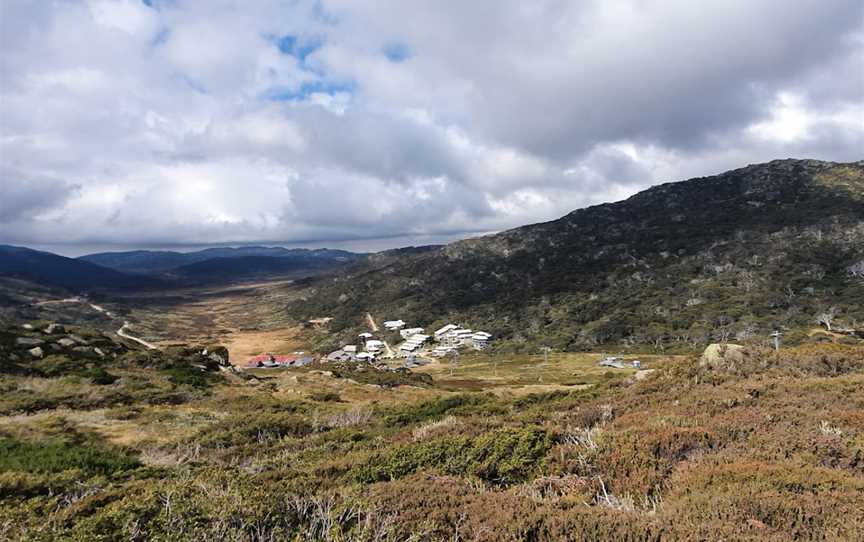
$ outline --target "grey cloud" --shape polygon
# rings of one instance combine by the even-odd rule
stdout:
[[[49,210],[58,208],[77,191],[78,187],[59,180],[41,176],[31,176],[4,165],[0,169],[0,184],[3,188],[0,200],[0,223],[7,224],[17,221],[33,219],[33,215]]]
[[[860,1],[781,0],[689,2],[673,0],[568,1],[438,0],[356,2],[352,0],[162,3],[154,10],[139,2],[34,2],[11,0],[0,6],[0,166],[5,167],[0,192],[0,242],[153,244],[231,242],[289,242],[380,238],[401,244],[552,219],[580,206],[627,196],[654,183],[713,173],[748,163],[790,156],[843,160],[860,159],[864,141],[864,31]],[[274,36],[320,36],[322,45],[303,64],[276,49]],[[403,43],[412,55],[395,64],[381,53],[389,43]],[[291,100],[272,100],[276,89],[299,89],[313,83]]]

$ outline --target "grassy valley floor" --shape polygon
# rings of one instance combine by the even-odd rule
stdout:
[[[639,356],[650,372],[597,368],[598,355],[552,354],[547,364],[536,356],[463,355],[455,368],[440,362],[412,374],[328,364],[290,370],[188,372],[182,363],[199,363],[193,351],[131,352],[100,362],[41,360],[38,374],[4,373],[0,381],[0,540],[482,540],[861,540],[864,527],[864,351],[858,346],[812,345],[775,352],[756,350],[740,358],[700,363],[699,358]],[[92,373],[96,365],[111,377]]]

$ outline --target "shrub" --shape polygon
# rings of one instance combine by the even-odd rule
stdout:
[[[0,471],[18,471],[38,473],[53,473],[74,469],[78,469],[91,474],[106,474],[133,469],[140,466],[136,459],[117,451],[56,441],[38,442],[29,442],[6,438],[0,438]]]
[[[442,418],[446,414],[463,412],[468,411],[469,407],[482,405],[490,401],[489,396],[473,394],[458,395],[434,399],[417,404],[402,407],[395,412],[385,417],[385,423],[392,425],[405,425],[423,422],[429,420]]]
[[[353,472],[357,481],[368,483],[397,479],[424,469],[436,469],[448,474],[477,477],[487,482],[505,486],[524,481],[537,471],[541,462],[552,445],[552,438],[545,430],[535,427],[518,429],[505,428],[485,433],[473,439],[461,436],[444,438],[401,446],[373,456]]]

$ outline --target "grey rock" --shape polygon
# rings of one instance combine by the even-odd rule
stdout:
[[[42,358],[44,355],[42,348],[38,346],[27,351],[31,354],[31,356],[38,358]]]
[[[105,354],[100,348],[96,347],[95,349],[94,347],[94,352],[98,355],[102,357],[106,356],[105,355]]]
[[[51,334],[64,333],[65,331],[65,327],[61,325],[56,323],[52,323],[47,326],[43,331],[47,334]]]
[[[69,338],[63,338],[57,341],[60,345],[61,345],[65,347],[71,347],[77,344],[76,341],[73,340]]]
[[[84,345],[88,345],[89,343],[88,341],[78,335],[70,334],[68,338],[73,340],[79,344]]]
[[[17,345],[26,346],[35,346],[40,345],[44,343],[44,341],[40,339],[24,337],[19,337],[15,339]]]
[[[34,329],[33,325],[29,324],[23,324],[21,327],[24,329],[28,330],[32,330]]]

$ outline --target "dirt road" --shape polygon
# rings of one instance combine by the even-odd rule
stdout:
[[[138,343],[144,346],[149,349],[158,349],[155,345],[137,337],[130,335],[125,332],[125,329],[130,326],[129,322],[125,322],[117,331],[117,335],[121,337]]]
[[[378,332],[379,328],[373,317],[372,317],[371,313],[367,313],[366,316],[367,321],[371,331],[374,332]]]

